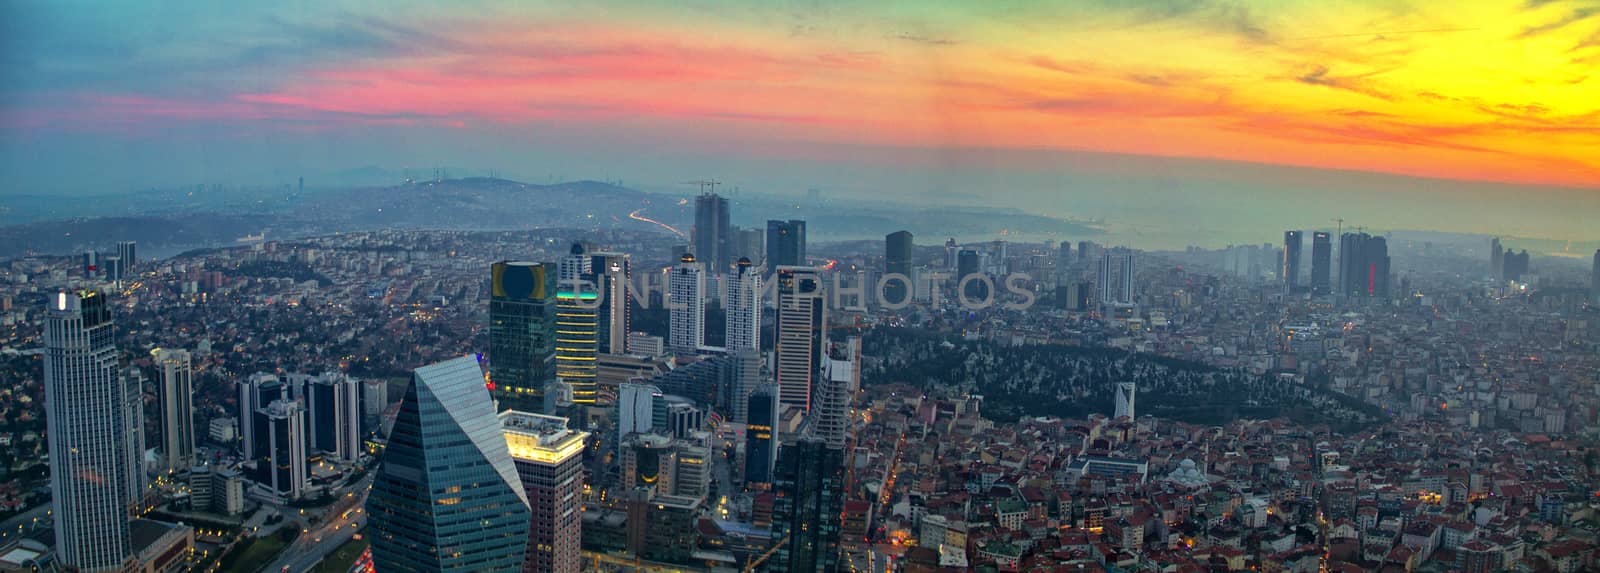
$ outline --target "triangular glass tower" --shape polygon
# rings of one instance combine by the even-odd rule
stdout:
[[[470,355],[417,369],[402,403],[367,504],[373,532],[372,557],[378,572],[520,571],[524,560],[531,513],[478,361]]]

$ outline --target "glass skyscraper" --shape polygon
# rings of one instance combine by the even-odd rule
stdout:
[[[372,532],[372,556],[376,570],[386,572],[439,572],[448,571],[503,572],[520,571],[524,564],[530,516],[529,504],[477,360],[469,356],[418,368],[404,398],[367,504]]]
[[[555,363],[557,379],[571,387],[573,403],[594,404],[597,397],[597,357],[598,351],[600,296],[593,283],[594,277],[591,265],[593,259],[585,254],[585,247],[579,243],[573,245],[571,253],[559,266],[559,280],[556,297],[555,344]]]
[[[555,305],[554,273],[540,262],[502,261],[492,265],[489,340],[490,388],[502,409],[515,408],[538,410],[542,408],[542,394],[544,386],[554,379],[553,372]]]
[[[113,323],[107,297],[96,291],[60,292],[51,300],[45,323],[44,369],[56,554],[63,565],[85,572],[122,570],[134,557],[130,539],[130,511],[141,492],[134,489],[137,459],[127,438],[130,395],[119,368]]]
[[[806,437],[782,445],[774,473],[774,501],[772,535],[775,543],[783,542],[768,563],[768,570],[777,573],[792,572],[837,571],[839,566],[841,514],[843,506],[843,449],[828,446],[822,439]]]
[[[806,222],[802,220],[769,220],[767,223],[765,267],[771,269],[781,266],[801,266],[806,264]]]

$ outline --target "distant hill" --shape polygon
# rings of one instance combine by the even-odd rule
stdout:
[[[660,196],[596,181],[582,181],[543,185],[491,178],[467,178],[451,180],[420,182],[391,186],[354,188],[308,195],[292,208],[293,215],[313,221],[337,222],[356,228],[387,227],[455,229],[522,229],[540,227],[582,227],[605,228],[629,224],[625,218],[629,212],[662,201]]]

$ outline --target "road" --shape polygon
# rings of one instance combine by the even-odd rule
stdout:
[[[350,540],[367,521],[364,506],[375,472],[370,472],[355,487],[346,491],[356,498],[349,510],[327,516],[323,522],[313,527],[301,522],[302,534],[273,561],[259,571],[273,573],[286,570],[295,572],[308,571],[328,555]]]

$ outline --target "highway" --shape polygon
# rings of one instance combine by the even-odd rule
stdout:
[[[355,487],[347,491],[355,500],[348,510],[325,516],[325,521],[315,526],[310,526],[300,520],[301,535],[271,563],[259,570],[265,573],[274,573],[282,571],[300,572],[309,570],[353,537],[367,522],[364,506],[375,473],[370,472]]]

